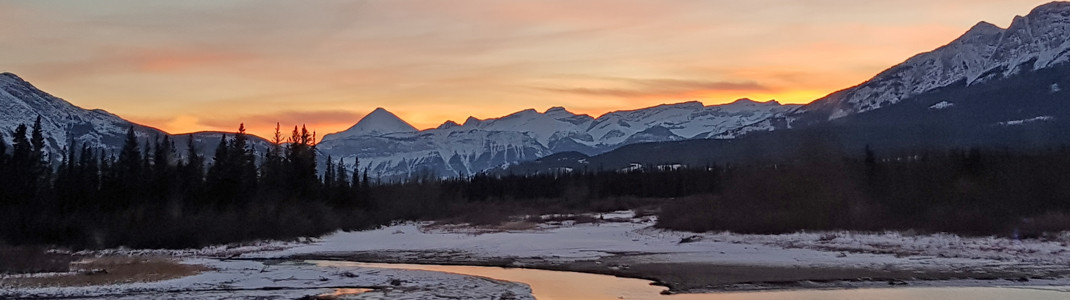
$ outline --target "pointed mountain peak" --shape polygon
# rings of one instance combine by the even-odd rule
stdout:
[[[472,116],[469,116],[463,124],[462,126],[472,126],[480,124],[482,121]]]
[[[462,126],[457,123],[451,120],[448,120],[436,128],[437,129],[441,130],[443,129],[447,129],[456,127],[460,126]]]
[[[967,31],[965,35],[980,34],[986,35],[991,34],[999,33],[1005,30],[989,22],[981,21],[976,24]]]
[[[340,133],[340,135],[347,136],[357,136],[380,135],[389,133],[408,132],[417,132],[416,128],[401,119],[394,114],[380,107],[375,109],[370,113],[362,118],[358,123],[346,130]]]

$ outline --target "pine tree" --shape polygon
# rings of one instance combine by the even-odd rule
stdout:
[[[186,204],[191,207],[201,207],[206,205],[202,192],[205,174],[204,167],[204,159],[197,153],[192,133],[187,138],[186,161],[182,166],[181,177],[181,187]]]
[[[151,171],[152,175],[152,197],[161,203],[171,197],[177,183],[175,179],[177,172],[173,163],[174,153],[174,149],[169,136],[165,135],[162,140],[158,139],[155,140],[152,167]]]
[[[7,151],[8,146],[1,131],[0,134],[0,182],[11,182],[9,179],[10,171],[9,160],[10,162],[10,157]],[[9,185],[4,184],[0,184],[0,207],[4,207],[8,203]]]
[[[360,189],[361,183],[361,157],[353,156],[353,182],[349,185],[353,187],[353,190],[357,190]]]
[[[32,185],[36,190],[32,191],[34,198],[41,198],[45,193],[52,181],[52,170],[50,162],[45,151],[46,140],[43,134],[43,130],[41,122],[41,116],[38,116],[35,121],[32,130],[30,142],[32,146],[30,173],[31,177],[37,181]],[[35,199],[39,201],[44,199]]]
[[[331,156],[329,154],[327,158],[323,179],[322,182],[323,182],[324,190],[326,190],[329,195],[333,189],[334,181],[335,181],[334,176],[335,169],[334,166],[334,162]]]
[[[230,203],[236,193],[234,190],[235,184],[235,178],[227,175],[234,172],[231,172],[230,148],[227,139],[226,134],[222,134],[220,141],[216,148],[212,163],[208,168],[205,180],[206,197],[211,199],[216,206],[222,206]]]
[[[334,172],[334,176],[335,182],[332,184],[337,187],[349,188],[349,180],[346,171],[345,165],[343,159],[340,157],[336,165],[336,169]]]
[[[26,136],[28,128],[24,124],[20,124],[13,132],[13,149],[9,164],[9,172],[11,181],[9,199],[10,203],[19,204],[27,202],[35,196],[36,186],[36,176],[33,169],[38,164],[34,162],[33,148]]]
[[[338,207],[348,207],[353,202],[351,188],[349,185],[349,180],[347,176],[344,161],[340,158],[335,166],[335,170],[333,172],[333,182],[331,185],[333,189],[332,194],[334,204]],[[329,157],[327,161],[331,161]]]
[[[295,125],[287,147],[286,159],[289,178],[287,191],[291,193],[290,198],[305,201],[315,199],[319,186],[319,179],[317,175],[316,166],[315,140],[314,133],[309,132],[303,125],[299,130]]]
[[[79,157],[79,169],[76,175],[78,177],[76,190],[78,194],[83,196],[83,199],[98,199],[99,191],[101,183],[99,163],[100,159],[99,154],[91,150],[87,143],[83,143],[81,153]]]
[[[112,167],[114,171],[114,182],[112,182],[115,192],[116,208],[126,208],[135,203],[138,199],[138,195],[143,179],[143,174],[142,169],[143,165],[141,153],[133,127],[129,127],[124,144],[119,154],[118,159]]]
[[[58,205],[59,212],[67,213],[74,210],[73,204],[77,194],[77,185],[78,179],[76,173],[79,166],[75,157],[75,147],[73,139],[68,140],[68,146],[64,147],[63,155],[61,159],[61,163],[54,180],[53,186],[53,190],[55,194]]]
[[[262,187],[260,196],[261,200],[276,201],[283,197],[284,184],[287,182],[285,178],[286,174],[284,170],[281,144],[283,143],[279,124],[277,123],[272,144],[267,150],[262,161],[260,169],[260,187]]]
[[[231,146],[230,153],[235,164],[234,173],[230,176],[235,176],[238,180],[238,192],[237,196],[240,202],[247,202],[251,199],[256,196],[256,189],[258,177],[255,152],[252,147],[248,142],[248,137],[243,123],[241,123],[239,129]]]
[[[45,139],[43,135],[41,122],[41,118],[42,117],[38,116],[33,126],[32,131],[32,136],[30,141],[32,146],[33,156],[33,160],[37,161],[41,161],[45,160]]]

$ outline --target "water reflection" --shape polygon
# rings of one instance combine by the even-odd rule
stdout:
[[[372,291],[375,289],[361,288],[337,288],[334,292],[330,293],[321,294],[316,297],[323,299],[336,299],[348,295],[357,295]]]
[[[509,269],[494,267],[387,264],[327,261],[317,261],[313,263],[324,266],[347,266],[435,271],[478,276],[523,283],[530,285],[535,297],[540,300],[621,299],[700,300],[758,300],[781,299],[809,300],[842,299],[893,300],[908,299],[931,300],[979,300],[1018,299],[1063,300],[1070,299],[1070,293],[1057,290],[994,287],[990,288],[898,288],[872,289],[780,291],[729,293],[661,295],[666,288],[650,285],[650,281],[584,273],[522,269]]]

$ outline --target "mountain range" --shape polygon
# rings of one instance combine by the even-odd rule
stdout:
[[[469,117],[462,125],[449,120],[436,128],[419,131],[383,108],[378,108],[347,130],[324,136],[317,148],[350,164],[357,158],[370,174],[382,178],[404,177],[415,174],[438,177],[466,176],[493,169],[505,168],[520,162],[532,160],[556,153],[574,151],[591,155],[602,153],[624,145],[648,142],[663,142],[705,137],[777,116],[795,109],[798,105],[782,105],[774,101],[756,102],[745,98],[728,104],[708,106],[695,102],[662,105],[636,110],[611,112],[597,118],[575,114],[562,107],[554,107],[541,112],[531,109],[518,112],[503,117],[481,120]]]
[[[161,130],[132,122],[100,109],[84,109],[41,90],[12,73],[0,73],[0,133],[7,144],[12,144],[12,132],[20,123],[31,127],[40,116],[42,131],[46,137],[46,151],[52,161],[60,161],[64,149],[72,145],[79,148],[84,146],[108,153],[117,154],[124,142],[127,130],[133,128],[138,139],[145,142],[171,135]],[[224,134],[233,135],[232,133],[214,132],[197,132],[171,136],[179,153],[183,153],[191,135],[196,148],[200,154],[209,158]],[[252,137],[250,142],[256,149],[263,150],[271,143],[258,137]]]
[[[466,176],[483,172],[536,172],[582,168],[626,168],[638,164],[699,164],[770,154],[785,148],[797,147],[816,132],[849,151],[867,144],[892,150],[914,147],[989,146],[1042,146],[1070,142],[1070,95],[1066,90],[1070,85],[1070,2],[1054,2],[1037,7],[1026,16],[1017,16],[1006,29],[981,21],[949,44],[911,58],[858,85],[828,95],[805,105],[783,105],[772,100],[761,103],[744,98],[728,104],[707,106],[699,102],[686,102],[608,113],[597,118],[554,107],[541,112],[530,109],[497,118],[484,119],[468,118],[462,125],[450,120],[435,128],[420,131],[383,108],[376,109],[347,130],[324,136],[317,148],[325,156],[344,159],[350,165],[356,161],[374,177],[393,179],[417,175],[435,177]],[[11,73],[0,74],[0,128],[4,128],[4,138],[10,142],[10,129],[19,124],[31,124],[40,115],[51,153],[71,143],[114,151],[120,147],[127,128],[133,127],[139,137],[149,139],[168,133],[128,121],[102,110],[86,110],[41,91]],[[222,133],[196,133],[193,138],[202,152],[211,152]],[[260,149],[268,144],[267,140],[253,139]]]

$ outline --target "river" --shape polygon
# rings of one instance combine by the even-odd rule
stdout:
[[[326,267],[333,266],[421,270],[452,273],[476,276],[528,284],[532,289],[534,296],[540,300],[604,299],[651,299],[674,300],[742,300],[791,299],[805,300],[830,299],[856,299],[877,300],[908,299],[975,300],[1018,299],[1061,300],[1070,299],[1070,288],[1062,287],[909,287],[852,289],[838,290],[810,290],[735,292],[700,294],[686,294],[664,295],[660,293],[667,288],[650,285],[651,281],[585,273],[513,268],[435,265],[389,264],[367,263],[336,261],[311,261],[315,264]]]

